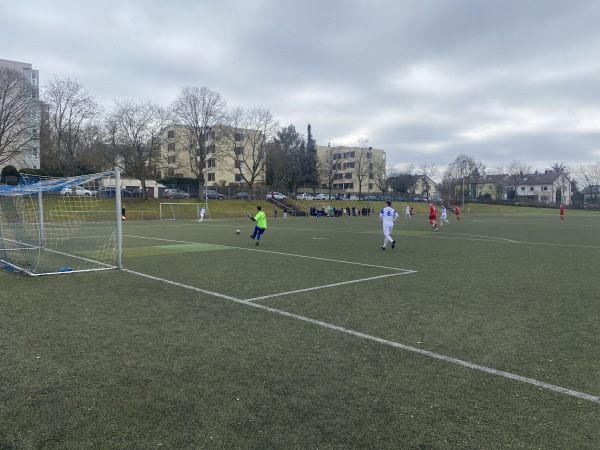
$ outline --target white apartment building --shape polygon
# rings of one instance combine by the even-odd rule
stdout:
[[[30,112],[28,116],[28,134],[31,138],[27,149],[0,166],[0,170],[7,165],[12,165],[18,169],[25,168],[29,168],[40,169],[40,141],[39,136],[41,124],[41,106],[39,100],[39,71],[32,68],[32,64],[0,59],[0,66],[15,70],[22,71],[24,78],[34,87],[33,96],[35,101],[31,102]]]

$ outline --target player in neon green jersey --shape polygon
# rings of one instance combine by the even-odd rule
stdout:
[[[258,211],[254,218],[248,213],[247,215],[250,219],[256,223],[253,234],[249,236],[253,239],[257,238],[256,239],[256,246],[258,246],[261,237],[267,227],[266,214],[261,210],[261,206],[257,206]]]

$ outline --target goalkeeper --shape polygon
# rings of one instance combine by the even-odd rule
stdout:
[[[267,227],[266,214],[261,210],[261,206],[257,206],[258,211],[254,218],[248,212],[247,215],[252,221],[256,223],[253,234],[249,236],[252,240],[256,238],[256,246],[258,246],[261,237]]]

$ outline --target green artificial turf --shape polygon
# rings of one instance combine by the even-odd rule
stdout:
[[[383,251],[381,223],[377,217],[271,219],[258,248],[249,237],[254,223],[247,219],[153,221],[129,220],[123,224],[125,270],[34,277],[0,271],[0,419],[0,449],[142,448],[339,449],[366,448],[415,449],[594,449],[600,447],[600,402],[600,359],[598,260],[600,249],[597,213],[568,212],[564,224],[551,209],[525,215],[522,207],[512,215],[505,211],[468,213],[432,232],[423,213],[408,221],[401,216],[393,230],[397,248]],[[548,383],[542,386],[526,383],[510,375]],[[574,396],[546,387],[568,388]]]

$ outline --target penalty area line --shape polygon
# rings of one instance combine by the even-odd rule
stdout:
[[[395,273],[365,278],[341,282],[325,285],[290,291],[257,297],[244,300],[245,303],[253,302],[254,301],[294,294],[307,292],[317,290],[340,286],[361,282],[374,280],[389,277],[408,274],[413,273],[417,273],[414,271],[407,272],[401,273]]]
[[[600,404],[600,396],[593,395],[526,377],[459,359],[392,341],[318,320],[274,308],[257,303],[251,302],[226,295],[202,289],[135,271],[127,269],[120,269],[125,272],[150,279],[228,300],[301,321],[336,331],[391,347],[414,353],[448,363],[458,365],[463,367],[527,384],[557,393]]]

